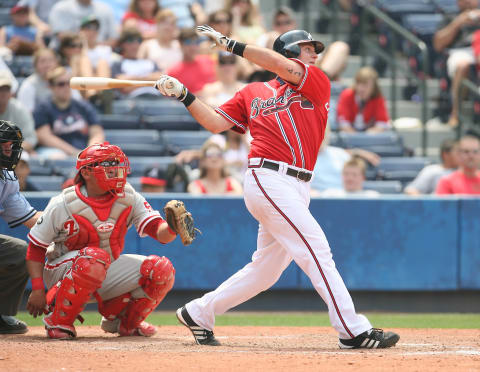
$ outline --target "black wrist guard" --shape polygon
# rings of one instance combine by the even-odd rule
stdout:
[[[228,51],[241,57],[243,57],[243,54],[246,47],[246,44],[236,41],[230,38],[227,44],[227,51]]]
[[[184,86],[181,94],[178,98],[178,100],[184,104],[187,108],[195,99],[195,95],[188,91],[188,89]]]

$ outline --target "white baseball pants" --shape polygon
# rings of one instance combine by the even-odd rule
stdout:
[[[349,339],[373,327],[365,316],[356,313],[351,297],[335,266],[328,242],[321,228],[308,209],[310,201],[310,185],[286,174],[286,163],[280,163],[279,172],[263,168],[247,169],[244,185],[244,200],[249,211],[259,222],[257,248],[252,257],[252,261],[224,282],[215,290],[187,304],[187,311],[198,325],[209,330],[213,330],[216,315],[221,314],[253,297],[259,293],[268,289],[276,282],[293,259],[308,276],[316,290],[328,306],[329,315],[332,326],[337,330],[340,338]]]

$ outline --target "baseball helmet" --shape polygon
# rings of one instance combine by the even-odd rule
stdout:
[[[22,151],[22,143],[24,139],[21,130],[14,124],[8,121],[0,120],[0,144],[1,148],[0,153],[0,168],[10,171],[14,170],[16,166],[20,159]],[[8,142],[11,142],[11,146],[7,146],[3,145]]]
[[[301,51],[300,44],[305,43],[311,43],[314,47],[317,54],[321,53],[324,49],[324,44],[319,41],[313,40],[311,34],[306,31],[302,30],[292,30],[284,33],[277,37],[273,45],[273,50],[279,53],[288,58],[295,58],[299,56]]]
[[[130,172],[130,167],[128,158],[119,147],[108,142],[100,144],[94,144],[87,147],[78,154],[76,165],[77,173],[74,179],[74,184],[82,183],[83,179],[80,173],[81,169],[88,168],[93,172],[99,187],[104,190],[116,195],[123,196],[127,176]]]

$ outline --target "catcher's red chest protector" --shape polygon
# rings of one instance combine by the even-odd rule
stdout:
[[[129,185],[125,185],[125,195],[121,198],[115,197],[111,200],[107,202],[98,202],[87,198],[80,191],[80,184],[64,189],[62,193],[65,205],[68,212],[73,221],[73,234],[64,243],[69,250],[79,250],[87,246],[96,246],[108,252],[112,258],[112,261],[117,259],[123,250],[124,244],[124,240],[128,227],[131,223],[131,213],[134,202],[134,189]]]

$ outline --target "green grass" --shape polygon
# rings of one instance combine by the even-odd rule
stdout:
[[[380,328],[446,328],[469,329],[476,329],[480,328],[480,314],[468,314],[446,313],[424,314],[384,313],[366,313],[366,315],[374,326]],[[330,324],[327,313],[288,313],[284,312],[274,313],[258,313],[233,312],[217,317],[216,325],[220,326],[224,325],[245,326],[330,326]],[[148,317],[148,321],[157,325],[179,325],[173,310],[170,312],[155,312]],[[85,319],[85,325],[99,325],[101,317],[97,312],[85,312],[81,314]],[[18,318],[24,321],[29,325],[34,326],[38,326],[43,325],[40,317],[35,319],[25,312],[18,313]]]

